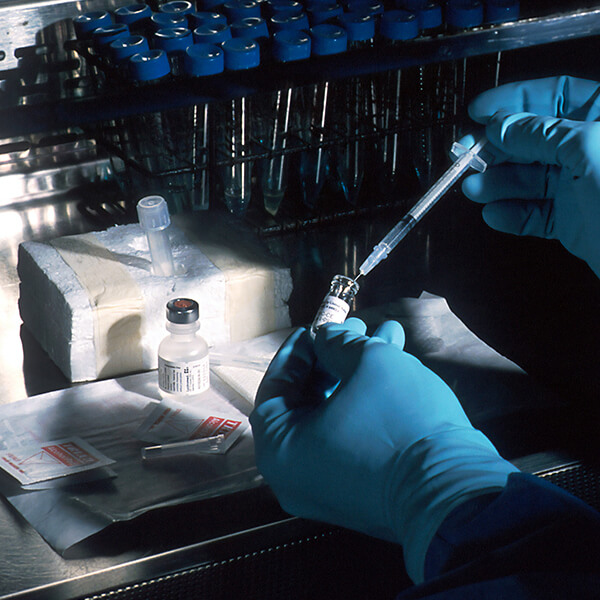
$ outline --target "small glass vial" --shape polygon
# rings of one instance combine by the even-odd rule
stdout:
[[[186,298],[177,298],[169,301],[166,306],[167,323],[166,327],[170,334],[161,341],[158,350],[158,375],[159,391],[162,397],[183,401],[193,399],[208,389],[210,384],[209,375],[209,364],[208,343],[196,332],[200,329],[199,316],[199,307],[196,301]]]
[[[341,275],[335,275],[331,282],[329,291],[323,300],[312,323],[310,330],[311,335],[314,337],[318,328],[325,323],[343,323],[350,310],[353,301],[356,295],[359,290],[359,286],[354,279]]]

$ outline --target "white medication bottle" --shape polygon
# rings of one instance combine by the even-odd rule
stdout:
[[[359,286],[354,279],[341,275],[335,275],[331,282],[329,291],[323,300],[312,323],[310,330],[311,334],[314,338],[317,328],[326,323],[343,323],[348,315],[353,301],[356,295],[359,290]]]
[[[177,298],[169,301],[166,306],[167,329],[170,333],[160,342],[158,350],[158,375],[159,391],[162,397],[183,401],[194,399],[209,388],[209,356],[208,343],[197,333],[200,327],[199,318],[199,307],[196,301],[186,298]]]

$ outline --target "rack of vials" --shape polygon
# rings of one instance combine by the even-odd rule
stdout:
[[[130,115],[100,122],[92,127],[94,137],[111,152],[114,174],[126,193],[134,198],[147,193],[163,193],[173,212],[184,209],[202,210],[216,204],[239,216],[255,215],[267,223],[296,223],[334,214],[350,213],[398,202],[429,182],[439,158],[445,165],[447,149],[457,134],[457,118],[465,92],[466,62],[448,62],[341,77],[315,77],[313,82],[298,86],[280,77],[281,84],[259,93],[233,95],[220,102],[193,102],[175,106],[134,110]],[[84,60],[97,90],[130,90],[132,99],[137,94],[175,94],[189,85],[208,88],[222,77],[251,79],[254,74],[301,64],[318,72],[321,58],[343,56],[351,62],[353,52],[391,48],[423,37],[436,37],[519,18],[519,0],[448,0],[442,4],[426,0],[291,0],[198,0],[197,6],[185,0],[174,0],[161,5],[134,4],[109,11],[84,12],[73,19],[77,39],[69,44]]]

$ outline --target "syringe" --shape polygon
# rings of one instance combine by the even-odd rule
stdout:
[[[451,151],[457,158],[448,169],[422,197],[374,248],[371,253],[359,268],[359,272],[354,279],[355,282],[360,276],[365,276],[376,266],[387,257],[396,246],[415,226],[423,217],[470,167],[482,173],[486,168],[486,162],[478,155],[488,140],[484,137],[471,147],[467,148],[458,142],[454,142]]]

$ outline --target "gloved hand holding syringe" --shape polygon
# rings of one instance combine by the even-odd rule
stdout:
[[[478,155],[488,141],[484,136],[469,149],[456,141],[450,150],[456,157],[455,161],[441,177],[388,233],[360,266],[358,274],[353,278],[337,274],[332,280],[330,290],[323,300],[311,325],[310,329],[311,335],[315,336],[318,328],[322,325],[329,322],[342,323],[348,314],[352,301],[359,289],[357,282],[358,277],[367,275],[375,266],[385,259],[396,246],[415,226],[423,217],[469,168],[482,172],[486,169],[487,163]]]
[[[387,257],[396,246],[415,226],[423,217],[470,167],[482,173],[486,169],[487,163],[478,155],[488,141],[484,136],[469,149],[455,141],[450,152],[457,158],[447,170],[422,197],[374,248],[372,252],[360,266],[358,274],[354,278],[354,282],[361,276],[365,276],[376,266]]]

